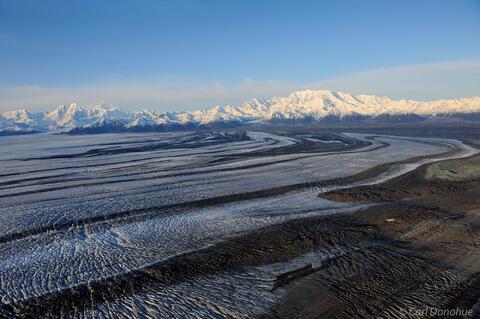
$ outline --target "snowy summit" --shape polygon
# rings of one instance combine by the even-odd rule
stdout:
[[[61,131],[74,131],[88,133],[90,129],[99,132],[109,132],[113,127],[117,131],[134,131],[191,128],[216,125],[226,125],[231,126],[252,123],[304,123],[333,121],[338,122],[394,120],[399,121],[422,120],[434,118],[446,118],[475,119],[480,118],[480,97],[422,102],[411,100],[393,100],[389,98],[370,95],[355,95],[327,90],[305,90],[294,92],[287,97],[255,98],[237,106],[230,105],[213,107],[209,109],[187,112],[168,112],[158,113],[149,109],[131,113],[124,112],[113,106],[100,105],[90,108],[80,106],[75,103],[59,106],[50,112],[40,113],[33,113],[23,109],[3,113],[0,117],[0,133],[10,134],[34,132]]]

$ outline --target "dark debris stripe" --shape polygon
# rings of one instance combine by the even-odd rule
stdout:
[[[3,243],[28,237],[52,231],[66,230],[72,227],[79,227],[99,222],[111,221],[128,217],[133,217],[139,215],[151,214],[153,216],[158,216],[174,210],[197,208],[201,208],[249,200],[280,195],[290,192],[313,187],[323,187],[335,185],[345,185],[379,175],[388,171],[391,166],[405,161],[400,162],[378,165],[366,170],[351,176],[344,177],[328,180],[293,184],[256,191],[215,197],[193,201],[160,206],[155,206],[146,208],[117,212],[54,224],[21,232],[8,234],[0,236],[0,243]]]
[[[105,148],[91,149],[82,153],[66,154],[60,154],[42,157],[34,157],[22,159],[22,161],[40,160],[59,159],[64,159],[86,157],[91,157],[122,154],[143,152],[160,150],[183,149],[194,149],[204,147],[210,145],[215,145],[223,143],[236,142],[248,139],[247,138],[243,139],[236,138],[235,135],[221,135],[223,138],[205,139],[206,136],[202,135],[200,136],[196,136],[187,140],[158,143],[148,143],[144,145],[136,147],[125,147]]]
[[[87,183],[72,185],[46,188],[9,194],[0,195],[0,198],[7,198],[34,194],[85,187],[94,186],[98,186],[119,183],[138,181],[158,180],[164,178],[170,178],[175,177],[200,175],[219,172],[226,172],[251,169],[299,160],[307,158],[314,158],[335,155],[370,152],[390,146],[390,144],[386,142],[380,142],[379,146],[366,150],[338,152],[331,152],[323,154],[309,155],[293,158],[254,164],[244,166],[228,168],[218,168],[209,170],[171,174],[160,176],[143,177],[120,180],[108,181],[97,181],[103,179],[120,178],[122,177],[158,173],[171,171],[174,169],[170,169],[127,174],[96,178],[96,182]],[[53,181],[48,181],[40,183],[31,184],[27,186],[47,185],[75,181],[88,181],[92,178],[76,178]],[[7,189],[13,189],[16,187],[10,187]],[[20,188],[25,186],[21,185]]]
[[[106,166],[131,163],[147,160],[151,160],[158,159],[159,155],[163,157],[163,154],[156,154],[158,155],[147,157],[137,158],[130,160],[124,160],[112,162],[104,163],[93,164],[81,165],[75,166],[71,165],[71,162],[67,161],[70,165],[63,167],[59,167],[44,169],[37,170],[16,172],[12,173],[0,174],[0,178],[3,177],[8,177],[21,175],[28,174],[41,173],[45,172],[61,170],[70,169],[79,169]],[[220,153],[226,151],[220,150],[215,151],[206,151],[201,153],[189,154],[180,154],[173,156],[176,158],[181,157],[185,157],[195,155],[203,155]],[[250,149],[247,145],[246,147],[240,148],[237,150]],[[256,141],[251,144],[257,143]]]

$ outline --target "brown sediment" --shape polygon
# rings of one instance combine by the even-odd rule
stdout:
[[[440,309],[471,309],[480,297],[480,179],[469,175],[464,178],[458,178],[465,170],[458,169],[464,166],[480,167],[480,155],[468,158],[444,161],[441,165],[433,164],[425,165],[407,174],[377,185],[357,187],[329,192],[320,196],[327,199],[364,202],[383,200],[392,201],[387,204],[371,207],[344,218],[348,220],[371,225],[373,234],[389,240],[373,241],[364,240],[357,243],[357,249],[331,260],[319,271],[298,280],[288,287],[284,296],[264,317],[289,318],[359,318],[382,317],[404,318],[409,317],[409,311],[428,307]],[[449,169],[458,173],[455,181],[430,174],[425,174],[433,165],[439,170]],[[338,240],[333,230],[331,240]]]
[[[275,278],[275,282],[273,288],[273,290],[277,289],[277,288],[287,284],[294,280],[310,274],[314,272],[315,270],[312,266],[311,262],[305,266],[288,272],[283,273],[279,275]]]
[[[473,191],[476,187],[479,179],[477,174],[470,174],[470,172],[480,169],[480,155],[475,155],[467,158],[448,160],[431,164],[423,165],[415,170],[393,179],[380,184],[367,186],[361,186],[345,189],[341,189],[319,194],[320,197],[331,200],[344,201],[365,202],[382,200],[386,201],[412,198],[421,199],[427,196],[438,194],[437,198],[443,202],[442,196],[447,196],[447,199],[455,195],[468,196],[467,192]],[[452,173],[449,175],[456,175],[454,180],[447,174],[439,173],[446,171]]]

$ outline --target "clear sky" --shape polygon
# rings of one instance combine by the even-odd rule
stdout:
[[[420,0],[412,1],[374,0],[304,1],[228,0],[0,0],[0,110],[21,108],[48,109],[57,104],[76,101],[83,104],[110,103],[129,109],[138,109],[146,106],[159,110],[182,110],[228,103],[237,103],[255,96],[287,95],[292,90],[307,88],[321,88],[425,100],[480,95],[480,0]]]

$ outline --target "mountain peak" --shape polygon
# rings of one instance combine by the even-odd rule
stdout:
[[[0,119],[0,130],[18,126],[38,131],[47,131],[53,129],[66,129],[88,127],[110,124],[122,125],[126,128],[166,126],[170,125],[190,127],[215,124],[230,123],[227,125],[237,125],[243,123],[279,121],[321,121],[327,118],[361,118],[374,120],[382,116],[392,117],[401,116],[414,116],[425,119],[454,114],[480,114],[480,97],[424,102],[409,100],[393,100],[387,97],[371,95],[352,95],[347,93],[328,90],[303,90],[296,91],[285,97],[263,98],[255,98],[238,105],[218,105],[209,109],[187,112],[167,112],[159,113],[147,107],[136,113],[127,113],[123,112],[113,105],[97,105],[91,108],[86,108],[74,103],[67,105],[60,105],[50,112],[42,114],[33,114],[25,110],[18,110],[3,113]]]
[[[302,97],[314,96],[329,95],[334,91],[322,89],[317,90],[311,89],[304,89],[306,90],[301,90],[292,92],[290,95],[291,96]]]
[[[19,109],[17,110],[9,111],[2,113],[3,117],[8,118],[13,118],[25,116],[29,116],[31,114],[28,110],[24,109]]]

